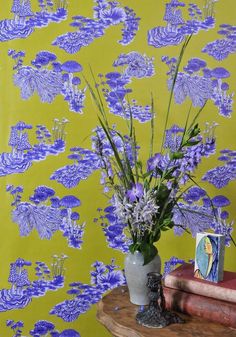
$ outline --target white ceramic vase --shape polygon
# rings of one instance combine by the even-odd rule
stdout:
[[[138,305],[147,305],[149,302],[148,294],[149,290],[147,286],[147,274],[150,272],[156,272],[160,273],[161,269],[161,260],[158,253],[152,261],[145,265],[143,265],[144,260],[143,255],[137,251],[133,254],[129,252],[126,256],[124,265],[125,269],[125,273],[127,284],[129,291],[130,299],[131,303]]]

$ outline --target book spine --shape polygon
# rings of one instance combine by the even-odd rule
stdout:
[[[234,303],[236,304],[236,290],[233,290],[228,288],[220,287],[211,283],[204,282],[204,283],[198,281],[192,280],[184,279],[179,276],[177,276],[169,274],[165,277],[164,282],[164,286],[169,287],[167,288],[172,288],[199,295],[206,296],[211,298]]]
[[[164,294],[166,303],[166,309],[181,312],[192,316],[196,316],[215,322],[222,324],[229,327],[236,328],[236,304],[218,300],[198,295],[188,293],[179,290],[163,287]]]

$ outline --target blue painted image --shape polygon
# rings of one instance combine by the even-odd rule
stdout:
[[[40,28],[48,26],[51,22],[60,22],[67,18],[67,1],[65,0],[60,1],[52,0],[37,0],[40,8],[40,12],[33,12],[31,5],[31,0],[12,0],[12,4],[11,11],[13,18],[11,19],[5,19],[0,21],[0,42],[18,39],[26,38],[34,32],[36,28]]]
[[[223,237],[209,234],[198,234],[197,237],[196,253],[195,260],[194,272],[194,276],[198,278],[213,282],[218,282],[222,280],[223,274],[223,255],[224,251],[223,248],[224,246]]]
[[[37,142],[36,144],[31,144],[29,140],[29,131],[33,129],[33,126],[22,121],[11,127],[10,135],[9,139],[8,144],[11,148],[11,152],[6,152],[0,153],[0,176],[4,176],[16,173],[21,173],[25,171],[35,162],[44,160],[47,156],[52,155],[57,155],[65,150],[65,134],[64,130],[67,120],[61,120],[63,121],[56,120],[52,133],[43,125],[37,125],[35,130]]]
[[[103,36],[107,28],[121,24],[123,24],[122,33],[122,39],[118,42],[123,45],[126,45],[132,42],[139,27],[139,22],[140,18],[138,18],[132,9],[126,6],[123,8],[118,1],[95,0],[96,6],[93,8],[94,12],[93,18],[89,18],[79,15],[74,16],[71,25],[75,30],[75,31],[67,33],[56,38],[52,44],[66,51],[67,53],[72,54],[77,53],[82,47],[86,47],[92,43],[96,39]]]
[[[21,201],[23,190],[21,186],[14,187],[13,185],[7,185],[7,191],[13,196],[13,201],[10,206],[14,207],[12,214],[12,219],[19,227],[20,236],[22,237],[29,236],[32,231],[36,230],[40,238],[50,240],[56,231],[61,231],[66,239],[69,247],[80,249],[82,245],[83,239],[85,222],[81,225],[77,222],[80,218],[80,214],[73,209],[77,208],[81,204],[80,200],[76,197],[72,195],[67,195],[61,198],[55,196],[55,192],[53,189],[43,185],[36,188],[32,196],[30,196],[29,201],[25,202]]]
[[[25,307],[31,302],[34,297],[40,297],[45,295],[49,291],[55,291],[60,288],[64,287],[64,261],[66,257],[65,255],[59,257],[55,255],[52,265],[52,270],[50,270],[44,262],[36,262],[35,273],[37,279],[31,282],[28,276],[28,271],[26,268],[31,266],[32,263],[21,258],[18,258],[15,262],[10,264],[10,271],[8,281],[11,285],[11,289],[0,289],[0,312],[16,309],[20,309]]]

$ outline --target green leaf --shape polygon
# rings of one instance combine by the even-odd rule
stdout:
[[[199,129],[198,124],[195,124],[193,128],[190,129],[188,133],[190,139],[191,138],[196,137],[200,132],[200,127]]]
[[[156,247],[152,244],[146,242],[142,242],[139,249],[142,254],[144,258],[144,264],[142,265],[145,265],[152,261],[155,256],[156,256],[157,252],[157,251]]]
[[[141,243],[134,243],[129,246],[129,250],[133,255],[135,251],[139,250],[140,244]]]
[[[192,146],[196,145],[201,142],[201,140],[197,140],[195,141],[188,141],[182,146]]]
[[[153,242],[155,242],[159,241],[159,240],[161,236],[161,232],[162,231],[158,230],[153,238]]]
[[[180,152],[174,152],[170,154],[170,159],[172,160],[176,159],[180,159],[184,157],[184,153]]]

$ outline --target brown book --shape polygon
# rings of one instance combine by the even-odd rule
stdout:
[[[190,264],[184,264],[173,271],[166,276],[164,280],[164,286],[171,288],[182,290],[187,292],[199,295],[205,296],[223,301],[236,303],[236,273],[234,272],[224,271],[223,281],[216,283],[207,281],[194,277],[194,266]]]
[[[199,295],[191,294],[183,291],[165,287],[163,287],[166,304],[167,309],[175,311],[180,312],[193,316],[197,316],[229,327],[236,328],[236,303],[228,302],[215,299]]]

